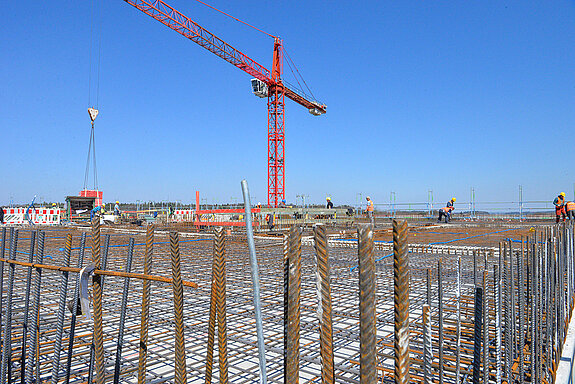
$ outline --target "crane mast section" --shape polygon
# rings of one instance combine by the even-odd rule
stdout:
[[[191,40],[240,69],[254,77],[268,84],[272,83],[270,71],[232,46],[228,44],[192,20],[164,2],[160,0],[149,1],[141,0],[124,0],[124,1]]]

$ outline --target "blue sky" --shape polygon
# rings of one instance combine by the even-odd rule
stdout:
[[[469,2],[441,1],[333,1],[329,2],[213,0],[209,3],[284,40],[285,47],[317,97],[328,105],[328,114],[316,118],[291,100],[286,102],[286,189],[289,202],[298,194],[308,194],[310,201],[322,202],[328,193],[336,204],[355,202],[357,193],[370,194],[376,203],[389,201],[390,191],[396,191],[398,201],[427,201],[427,191],[432,188],[437,202],[455,195],[461,201],[468,200],[470,187],[474,187],[477,201],[516,201],[520,183],[526,200],[552,199],[561,189],[573,195],[575,56],[575,2],[493,1]],[[101,8],[101,49],[96,140],[99,183],[106,201],[167,200],[193,201],[196,189],[210,201],[241,200],[240,180],[247,178],[254,200],[265,202],[267,185],[266,152],[267,113],[265,100],[252,95],[246,74],[120,0],[96,0]],[[90,126],[87,107],[96,101],[94,73],[89,93],[90,65],[97,66],[97,35],[90,39],[91,1],[13,1],[3,4],[0,58],[0,141],[2,145],[0,204],[29,201],[34,194],[58,202],[82,189]],[[273,40],[191,0],[170,0],[170,4],[262,64],[270,68]]]

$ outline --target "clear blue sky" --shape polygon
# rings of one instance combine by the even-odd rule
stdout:
[[[525,199],[551,199],[561,190],[574,194],[575,1],[423,1],[235,1],[213,0],[209,3],[283,39],[289,54],[318,98],[328,105],[328,114],[317,118],[289,100],[286,107],[286,181],[288,202],[303,193],[319,203],[329,194],[336,204],[355,201],[357,193],[370,194],[376,203],[389,201],[390,190],[397,193],[397,201],[426,201],[431,188],[440,202],[454,195],[464,202],[474,186],[477,201],[516,200],[519,183],[523,185]],[[99,183],[106,201],[165,200],[193,201],[196,188],[211,201],[241,200],[240,179],[248,179],[254,200],[266,201],[266,102],[251,94],[248,75],[120,0],[98,0],[102,9],[100,86],[96,137]],[[91,1],[22,1],[4,1],[0,50],[0,119],[1,165],[0,204],[29,201],[34,194],[58,202],[82,189],[89,136],[89,67],[97,64],[95,49],[90,60],[90,37]],[[272,40],[191,0],[169,0],[170,4],[265,66],[271,66]],[[96,95],[93,74],[91,104],[95,104]]]

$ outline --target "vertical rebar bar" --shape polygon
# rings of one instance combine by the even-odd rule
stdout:
[[[2,363],[0,373],[0,382],[5,383],[11,382],[11,374],[10,370],[12,354],[11,335],[12,337],[12,306],[15,268],[15,264],[9,264],[8,283],[8,289],[6,302],[4,335],[2,359],[1,360]],[[11,228],[10,236],[11,235],[9,258],[11,260],[15,260],[17,247],[19,230]]]
[[[437,279],[438,283],[438,321],[439,325],[438,330],[438,348],[439,358],[438,369],[439,373],[438,376],[440,384],[443,384],[444,376],[443,378],[444,372],[443,346],[444,342],[443,315],[443,295],[442,272],[442,260],[441,257],[438,261],[438,268],[437,266],[438,275]]]
[[[424,371],[424,384],[432,384],[433,380],[432,375],[432,361],[433,357],[432,344],[431,323],[430,312],[430,306],[426,304],[427,305],[423,305],[422,319],[423,327],[423,351],[424,355],[423,359]]]
[[[409,370],[410,363],[409,352],[409,266],[407,243],[407,231],[408,233],[407,221],[398,221],[394,219],[393,224],[394,267],[394,301],[395,323],[394,353],[395,361],[395,384],[408,384],[410,379]],[[375,278],[375,262],[373,268],[374,280]],[[375,316],[375,307],[374,309],[374,318]],[[375,327],[375,318],[374,320],[374,329]]]
[[[4,289],[3,291],[4,283],[4,261],[0,261],[0,346],[2,343],[2,327],[3,305],[3,295]],[[7,228],[3,226],[2,231],[2,243],[0,251],[0,255],[3,260],[5,257],[6,243],[7,239],[6,236]],[[13,227],[11,229],[13,232]]]
[[[461,331],[461,256],[458,256],[457,268],[456,295],[456,369],[456,383],[461,383],[460,374],[460,363]],[[474,256],[475,252],[474,250]],[[474,259],[475,260],[475,255]]]
[[[288,331],[289,301],[289,235],[284,235],[283,240],[284,264],[284,278],[283,282],[284,292],[284,299],[283,303],[284,307],[283,317],[284,335],[284,348],[283,352],[284,362],[283,368],[284,378],[284,383],[287,383],[287,362],[288,356],[287,352],[288,348]]]
[[[125,276],[121,302],[118,337],[116,345],[116,357],[114,372],[114,376],[113,380],[114,384],[119,383],[123,345],[124,329],[128,298],[129,288],[129,278]],[[128,252],[126,261],[125,272],[130,273],[131,271],[135,239],[130,237],[128,245]]]
[[[146,381],[146,372],[148,345],[148,335],[149,315],[151,282],[145,279],[143,282],[142,303],[140,333],[139,352],[138,375],[138,384],[144,384]],[[149,224],[146,229],[146,244],[144,260],[144,274],[151,275],[152,268],[153,252],[154,224]]]
[[[314,225],[314,240],[317,266],[318,294],[318,307],[320,315],[320,351],[322,366],[322,384],[334,384],[334,366],[333,343],[331,292],[329,259],[327,247],[327,237],[325,225]]]
[[[300,311],[301,279],[301,228],[295,226],[291,226],[289,234],[289,280],[288,303],[287,364],[285,368],[287,371],[287,383],[292,384],[297,384],[299,381],[299,363]]]
[[[480,380],[481,349],[482,335],[482,305],[483,301],[482,296],[483,291],[482,287],[475,286],[475,304],[474,329],[474,340],[473,363],[473,384],[479,384]]]
[[[206,355],[205,384],[211,384],[213,375],[213,362],[214,348],[215,334],[217,310],[217,283],[218,285],[217,276],[217,257],[214,252],[212,256],[212,271],[210,293],[210,302],[208,324],[207,342]]]
[[[179,236],[177,232],[170,232],[171,259],[172,269],[172,281],[174,308],[175,346],[175,384],[185,384],[187,381],[186,375],[185,354],[184,326],[183,321],[183,285],[181,275],[180,255],[179,244]]]
[[[359,288],[359,306],[360,328],[360,384],[367,384],[376,383],[377,379],[377,375],[376,366],[377,362],[376,339],[376,287],[375,260],[373,252],[374,247],[373,236],[373,227],[369,225],[361,225],[358,229]]]
[[[518,337],[518,352],[519,354],[518,358],[519,364],[518,370],[519,376],[519,383],[523,384],[525,376],[524,367],[524,344],[525,346],[524,337],[525,333],[524,332],[525,325],[524,324],[524,316],[525,312],[524,307],[524,257],[525,253],[523,240],[523,236],[521,236],[521,249],[518,254],[517,267],[518,291],[518,319],[519,323],[518,328],[519,328]]]
[[[219,374],[220,384],[228,384],[228,368],[227,345],[227,330],[226,307],[226,279],[225,256],[225,235],[223,227],[221,227],[215,230],[215,240],[214,244],[215,248],[214,252],[217,259],[217,307],[218,329],[218,346]]]
[[[487,270],[484,268],[483,275],[483,340],[483,383],[488,384],[489,382],[490,363],[489,348],[489,321],[488,317],[489,313],[488,294],[487,280],[488,274]]]
[[[39,346],[39,321],[40,299],[42,268],[35,268],[34,281],[34,288],[32,296],[32,308],[31,337],[31,341],[28,347],[28,360],[26,365],[25,380],[26,384],[31,384],[38,381],[38,378],[34,378],[34,368],[36,364],[39,364],[39,354],[37,354],[37,349]],[[40,231],[38,237],[38,244],[36,256],[36,264],[43,264],[45,233]]]
[[[263,333],[263,323],[261,311],[260,290],[259,274],[254,242],[253,233],[250,195],[248,185],[246,180],[242,180],[241,183],[245,211],[246,231],[249,251],[250,253],[250,263],[253,288],[254,306],[256,321],[256,329],[258,341],[258,353],[260,373],[260,384],[267,384],[266,362],[264,336]]]
[[[431,269],[428,268],[426,272],[427,282],[427,298],[426,302],[431,308],[431,304],[432,298],[431,300],[432,295],[431,290],[432,292],[431,281]]]
[[[94,313],[93,332],[94,351],[96,380],[96,384],[103,384],[105,380],[104,353],[103,338],[103,329],[102,318],[103,314],[102,301],[103,292],[102,291],[102,281],[100,275],[94,274],[92,278],[93,286],[93,309]],[[96,216],[92,220],[92,261],[95,265],[97,270],[101,268],[100,237],[101,228],[100,225],[100,218]]]
[[[73,300],[71,304],[72,314],[70,326],[68,348],[67,358],[65,379],[64,383],[69,384],[71,369],[71,360],[72,360],[75,332],[75,328],[76,324],[79,305],[80,287],[80,277],[77,273],[75,286],[74,291]],[[81,236],[80,241],[79,251],[77,263],[77,268],[82,268],[85,252],[86,238],[86,234],[84,231]],[[88,384],[92,384],[90,379]],[[91,379],[91,375],[88,376]]]
[[[30,295],[32,275],[32,268],[28,267],[26,280],[25,301],[22,335],[21,354],[21,364],[20,369],[21,371],[20,376],[21,384],[25,384],[26,351],[26,345],[28,336],[29,309]],[[30,236],[30,246],[28,262],[32,264],[34,260],[34,254],[36,235],[36,231],[31,231]]]
[[[60,356],[62,347],[64,322],[65,316],[68,281],[69,274],[66,270],[62,272],[60,287],[59,303],[57,315],[57,322],[54,343],[54,348],[52,364],[51,383],[56,384],[58,383],[60,375]],[[66,240],[64,251],[64,266],[68,268],[70,264],[72,241],[72,234],[68,234]]]
[[[502,348],[502,342],[501,319],[502,314],[501,301],[501,281],[499,273],[499,269],[497,264],[493,265],[494,287],[494,295],[495,317],[495,335],[496,333],[495,341],[496,347],[495,356],[496,378],[496,384],[501,384],[502,380],[502,366],[501,362]]]

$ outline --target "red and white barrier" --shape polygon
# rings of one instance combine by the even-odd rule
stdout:
[[[51,208],[34,208],[29,210],[29,216],[33,223],[37,225],[60,225],[63,210]],[[13,225],[21,225],[29,223],[26,217],[26,212],[27,208],[3,208],[4,212],[4,224]]]
[[[175,210],[173,215],[170,219],[170,221],[174,222],[178,222],[193,221],[193,214],[194,210]]]

